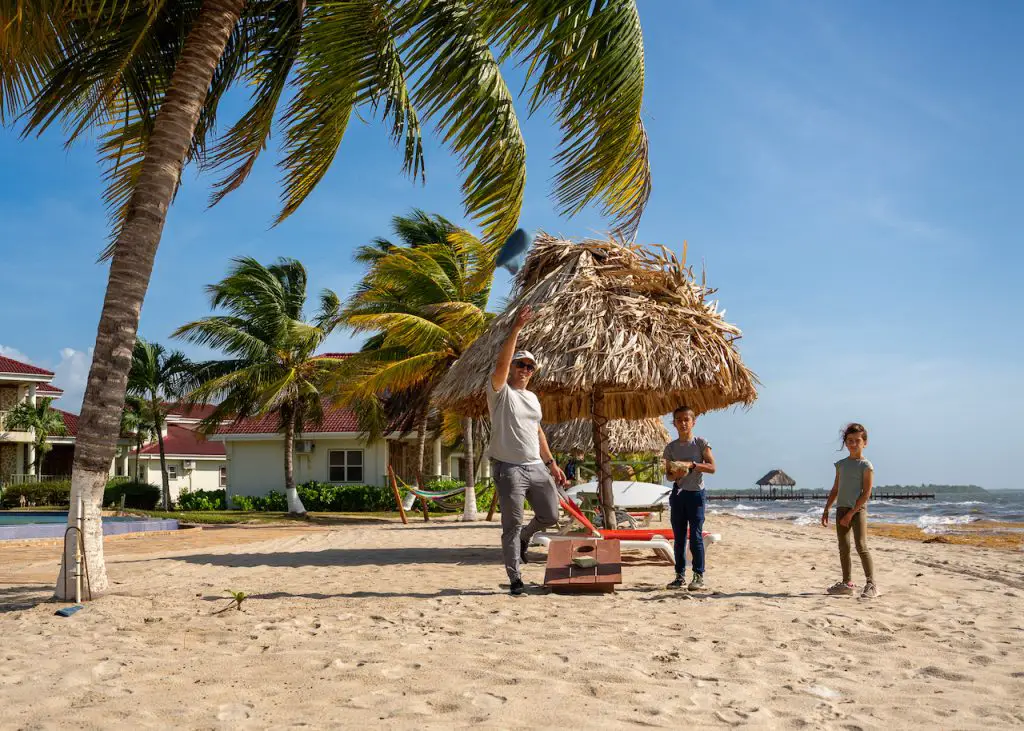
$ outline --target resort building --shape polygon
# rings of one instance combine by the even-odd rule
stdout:
[[[382,486],[387,485],[387,468],[389,463],[398,477],[408,482],[416,480],[417,444],[416,435],[389,434],[385,439],[368,442],[359,430],[356,416],[351,410],[324,403],[324,420],[320,425],[306,424],[296,437],[293,463],[296,485],[311,481],[338,484],[362,484]],[[227,488],[229,495],[262,496],[273,490],[284,492],[284,440],[276,414],[225,423],[207,439],[225,446],[228,467]],[[466,469],[464,454],[446,447],[439,438],[426,443],[424,476],[462,479]],[[487,474],[486,463],[480,471]]]
[[[63,390],[52,384],[53,372],[0,355],[0,486],[37,480],[33,466],[35,460],[34,433],[30,430],[12,429],[6,423],[7,413],[20,402],[35,406],[42,399],[54,400],[63,395]],[[172,501],[176,499],[182,490],[212,490],[225,487],[228,481],[224,444],[207,440],[195,430],[198,423],[213,410],[213,406],[201,405],[189,408],[174,407],[169,410],[162,432]],[[137,455],[132,435],[122,435],[110,471],[111,476],[130,476],[155,485],[161,485],[159,446],[157,439],[147,441]],[[43,457],[40,479],[60,479],[70,477],[78,428],[78,415],[54,408],[63,418],[66,434],[46,438],[52,449]]]

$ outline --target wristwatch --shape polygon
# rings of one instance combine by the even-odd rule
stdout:
[[[552,459],[545,462],[544,461],[544,466],[546,467],[550,467],[554,462],[556,460]]]

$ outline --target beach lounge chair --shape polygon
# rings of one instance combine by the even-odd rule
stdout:
[[[671,528],[657,529],[598,529],[583,513],[571,498],[560,491],[560,505],[571,517],[582,525],[594,538],[619,540],[621,549],[645,549],[652,550],[663,559],[670,562],[675,561],[672,543],[675,534]],[[550,534],[537,532],[530,543],[546,546],[553,540],[562,540],[580,537],[569,534]],[[720,541],[722,535],[705,531],[703,535],[706,546]]]

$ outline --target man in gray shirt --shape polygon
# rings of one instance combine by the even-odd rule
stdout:
[[[489,455],[493,461],[493,470],[501,513],[503,558],[510,583],[510,593],[515,597],[525,592],[519,566],[527,561],[527,548],[532,537],[537,531],[556,524],[558,513],[558,497],[555,484],[565,485],[565,475],[555,462],[540,424],[542,416],[540,404],[535,394],[526,388],[537,367],[536,357],[526,351],[516,351],[516,343],[521,329],[534,316],[528,306],[521,309],[500,351],[487,388],[487,401],[491,424]],[[523,528],[525,498],[529,500],[535,517]]]

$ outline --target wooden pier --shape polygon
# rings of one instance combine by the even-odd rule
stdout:
[[[825,491],[808,492],[746,493],[718,493],[709,489],[706,493],[708,500],[729,501],[753,501],[826,500],[829,493]],[[871,500],[883,499],[892,500],[929,500],[935,498],[935,493],[913,492],[876,492],[872,491]]]

